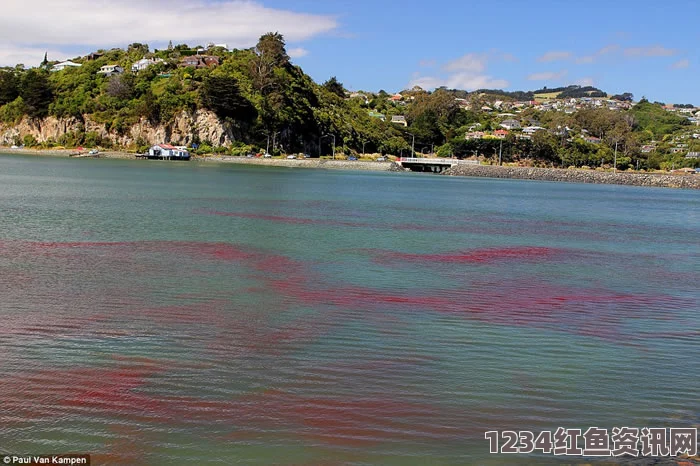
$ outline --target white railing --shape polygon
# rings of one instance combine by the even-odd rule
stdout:
[[[447,164],[454,165],[458,164],[473,165],[478,165],[480,161],[474,160],[463,160],[447,158],[411,158],[407,157],[405,158],[399,158],[397,162],[421,163],[430,164]]]

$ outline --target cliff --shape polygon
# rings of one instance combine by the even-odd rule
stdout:
[[[231,128],[220,120],[213,112],[201,109],[191,113],[184,111],[175,117],[171,123],[153,126],[145,119],[120,133],[113,130],[107,130],[104,124],[96,122],[88,115],[83,115],[83,121],[73,117],[67,118],[48,117],[40,120],[25,117],[17,125],[7,125],[0,123],[0,145],[10,145],[15,144],[17,140],[29,135],[33,136],[40,144],[50,141],[57,142],[62,135],[73,132],[96,133],[101,139],[110,141],[113,146],[124,148],[133,147],[140,138],[148,144],[169,143],[176,145],[188,145],[197,136],[201,142],[208,141],[214,146],[229,146],[233,140],[233,134]]]

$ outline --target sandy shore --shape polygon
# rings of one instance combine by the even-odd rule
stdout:
[[[38,149],[32,149],[20,148],[14,149],[7,147],[0,147],[0,153],[43,156],[58,157],[69,157],[78,152],[74,149],[48,149],[44,150]],[[135,159],[137,154],[121,151],[102,151],[98,154],[100,158],[127,159]],[[83,156],[88,156],[88,150],[84,150],[80,152]]]
[[[373,171],[391,171],[396,165],[392,162],[355,161],[339,160],[317,159],[273,159],[219,156],[209,156],[211,157],[196,158],[193,160],[208,162],[234,163],[239,164],[267,166],[305,168],[328,169],[352,170]]]

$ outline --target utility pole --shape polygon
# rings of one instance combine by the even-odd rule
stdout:
[[[614,162],[614,173],[616,173],[617,165],[616,161],[617,159],[618,143],[617,139],[615,145]]]
[[[499,166],[502,166],[502,152],[503,140],[500,141],[499,154]]]
[[[269,154],[270,138],[270,136],[268,132],[267,139],[266,154]]]
[[[411,157],[414,157],[415,155],[415,136],[416,135],[412,134],[413,139],[412,140]]]

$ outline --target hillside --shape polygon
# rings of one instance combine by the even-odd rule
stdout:
[[[279,153],[303,152],[316,156],[331,153],[334,145],[338,154],[380,153],[397,155],[409,154],[412,148],[419,153],[466,157],[476,155],[493,158],[500,152],[505,161],[552,166],[610,165],[614,159],[614,146],[618,149],[617,165],[648,167],[697,165],[697,160],[683,159],[686,152],[699,149],[697,134],[690,126],[695,109],[682,106],[674,114],[656,103],[644,101],[632,106],[632,93],[614,97],[620,104],[610,104],[606,93],[594,87],[572,86],[531,91],[504,91],[483,89],[471,92],[441,88],[429,93],[418,87],[392,95],[383,91],[348,93],[335,77],[319,85],[289,60],[282,35],[269,33],[261,37],[255,48],[229,51],[220,47],[194,48],[181,44],[152,52],[146,44],[132,44],[125,49],[103,50],[62,63],[45,61],[39,67],[26,70],[22,67],[0,70],[0,143],[48,148],[86,146],[144,151],[150,144],[165,142],[193,147],[197,152],[239,155],[262,150]],[[517,119],[517,127],[504,130],[503,121]],[[546,95],[546,105],[536,101],[537,97]]]

